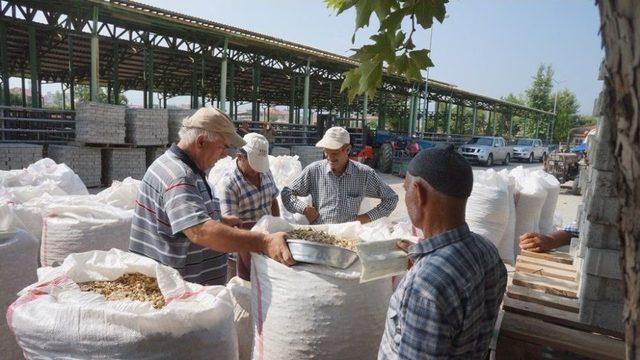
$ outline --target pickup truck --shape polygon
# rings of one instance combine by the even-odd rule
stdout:
[[[550,152],[548,147],[544,146],[542,140],[538,139],[526,138],[522,138],[517,140],[516,144],[513,147],[513,159],[520,161],[526,161],[530,163],[535,162],[533,161],[538,160],[543,163],[547,156]]]
[[[512,147],[506,145],[506,141],[501,137],[494,137],[485,136],[481,137],[473,137],[466,143],[460,146],[458,152],[471,162],[478,162],[486,166],[491,166],[495,163],[501,161],[503,165],[508,165],[512,157]]]

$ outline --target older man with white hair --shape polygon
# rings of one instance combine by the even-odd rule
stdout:
[[[129,248],[132,252],[140,254],[177,269],[186,281],[207,285],[220,285],[226,283],[227,252],[260,252],[284,264],[291,265],[293,261],[285,241],[285,233],[264,234],[235,228],[228,225],[237,225],[236,221],[228,222],[221,216],[219,203],[214,197],[206,179],[206,174],[218,160],[225,156],[228,148],[232,146],[239,148],[245,145],[245,141],[236,134],[235,128],[227,115],[214,108],[201,108],[192,116],[184,120],[179,133],[180,141],[172,146],[149,167],[142,181],[136,202],[135,214],[132,225]]]

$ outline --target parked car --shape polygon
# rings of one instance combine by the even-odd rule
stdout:
[[[542,140],[538,139],[526,138],[522,138],[517,140],[516,144],[513,147],[513,159],[520,161],[526,161],[531,163],[537,160],[543,163],[547,156],[550,152],[547,146],[543,145]]]
[[[493,137],[486,136],[482,137],[473,137],[466,143],[460,146],[458,152],[471,162],[478,162],[486,166],[491,166],[497,162],[501,162],[506,165],[508,165],[512,157],[512,147],[507,145],[503,137]]]

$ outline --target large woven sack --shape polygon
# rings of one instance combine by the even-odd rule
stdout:
[[[114,248],[124,250],[128,249],[133,212],[132,210],[124,210],[97,202],[90,204],[66,205],[52,205],[47,208],[43,221],[40,258],[42,266],[54,266],[60,264],[70,254],[96,250],[108,250]]]
[[[207,359],[237,360],[237,343],[233,315],[233,307],[227,289],[221,286],[207,287],[183,281],[179,273],[148,258],[114,249],[108,252],[96,251],[70,255],[60,267],[47,267],[38,269],[38,282],[22,290],[19,298],[7,309],[7,321],[26,357],[30,359]],[[127,273],[139,273],[156,278],[166,304],[162,309],[155,309],[150,302],[124,300],[112,301],[97,293],[80,291],[78,283],[98,280],[103,281],[114,280]]]

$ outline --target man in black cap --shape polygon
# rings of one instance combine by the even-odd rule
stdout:
[[[416,244],[403,241],[397,245],[407,252],[413,265],[396,290],[390,301],[386,326],[379,352],[378,359],[412,359],[437,358],[483,359],[488,351],[492,331],[505,290],[507,278],[506,269],[494,245],[482,236],[471,232],[465,221],[466,203],[473,186],[473,172],[467,161],[450,146],[443,149],[432,148],[421,152],[410,162],[404,184],[406,206],[413,225],[423,230],[424,238]]]

